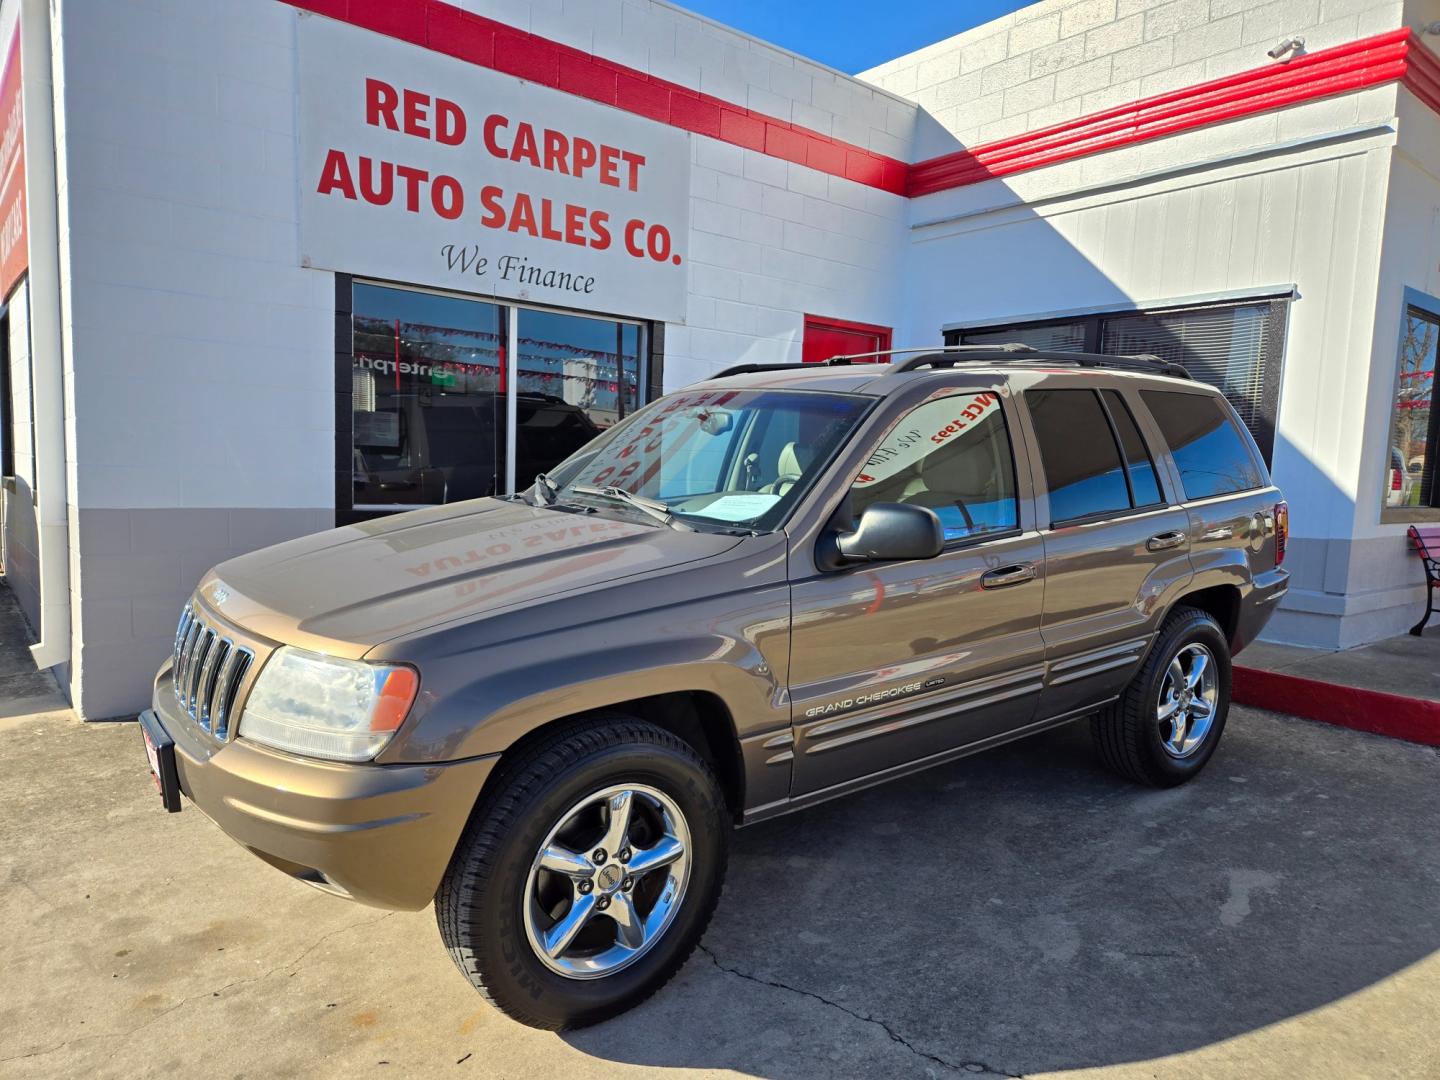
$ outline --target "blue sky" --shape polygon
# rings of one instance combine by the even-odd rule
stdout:
[[[1023,7],[1026,0],[940,0],[893,0],[879,3],[871,0],[697,0],[678,0],[684,7],[848,73],[861,71]]]

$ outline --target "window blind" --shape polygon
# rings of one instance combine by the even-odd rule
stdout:
[[[1226,396],[1258,443],[1267,450],[1273,441],[1272,410],[1266,406],[1267,387],[1273,385],[1271,366],[1278,366],[1283,340],[1283,303],[1264,302],[1145,314],[1106,316],[1101,325],[1101,351],[1108,354],[1148,353],[1184,365],[1196,380],[1215,386]],[[1278,319],[1274,309],[1281,308]]]

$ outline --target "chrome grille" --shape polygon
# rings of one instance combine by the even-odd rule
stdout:
[[[192,605],[187,605],[180,618],[175,637],[172,673],[174,692],[178,703],[201,728],[222,740],[226,738],[239,688],[254,659],[253,651],[234,642],[203,622]]]

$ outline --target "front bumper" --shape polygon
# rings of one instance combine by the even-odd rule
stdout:
[[[420,910],[432,900],[481,789],[498,757],[489,757],[442,764],[406,765],[344,764],[300,758],[239,739],[216,742],[181,711],[163,672],[147,715],[175,741],[175,760],[181,792],[233,839],[266,862],[305,882],[371,906],[404,910]]]

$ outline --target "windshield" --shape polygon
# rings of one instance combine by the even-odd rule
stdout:
[[[777,527],[868,409],[871,399],[849,394],[784,390],[699,390],[674,393],[645,407],[554,469],[536,494],[544,502],[577,503],[629,514],[646,509],[635,504],[649,501],[650,517],[672,517],[681,523],[764,531]]]

